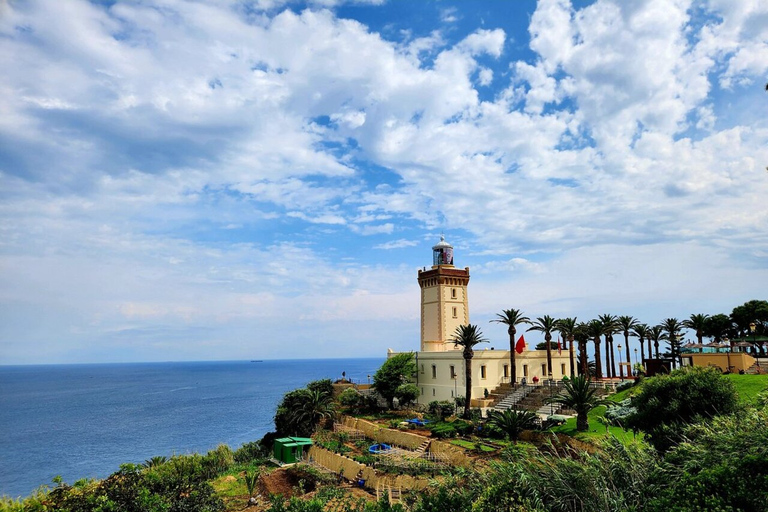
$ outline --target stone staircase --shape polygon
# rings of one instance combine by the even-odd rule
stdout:
[[[429,439],[424,441],[423,441],[419,447],[415,450],[415,453],[419,455],[419,456],[425,454],[428,449],[432,441],[433,440]]]
[[[516,407],[521,408],[520,404],[535,388],[531,386],[520,386],[514,390],[509,392],[493,406],[493,409],[501,411]],[[511,389],[512,385],[506,385]]]

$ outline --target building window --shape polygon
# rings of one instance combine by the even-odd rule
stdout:
[[[528,377],[528,365],[523,365],[523,375],[524,377]]]
[[[507,364],[503,365],[503,376],[506,377],[504,378],[509,377],[509,365],[505,365]]]
[[[432,396],[435,396],[435,390],[433,387],[432,392]]]
[[[423,397],[424,393],[424,389],[422,386],[421,390],[421,394]]]
[[[436,365],[432,365],[432,378],[435,379],[436,379]]]
[[[454,307],[452,309],[452,314],[453,318],[457,318],[457,309],[458,308]]]
[[[543,377],[547,377],[547,366],[546,364],[542,364],[541,368],[542,374]]]
[[[457,293],[456,288],[452,288],[451,291],[451,295],[452,299],[456,299],[457,295]]]
[[[451,391],[451,396],[453,399],[454,395],[454,391]]]
[[[486,365],[481,365],[480,369],[481,371],[481,379],[486,379]]]
[[[457,375],[456,374],[454,365],[450,365],[450,377],[451,379],[455,379]]]
[[[424,374],[424,364],[421,364],[421,372],[419,373]]]
[[[563,364],[561,364],[561,371],[562,375],[565,375],[566,373],[566,366],[563,362]]]

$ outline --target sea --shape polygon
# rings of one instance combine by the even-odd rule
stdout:
[[[385,358],[367,359],[276,360],[248,361],[6,366],[0,366],[0,494],[14,498],[25,496],[58,476],[70,484],[81,478],[103,478],[118,470],[122,463],[141,463],[156,455],[170,456],[175,454],[204,453],[222,443],[235,449],[242,444],[257,440],[274,428],[273,419],[277,404],[286,392],[321,378],[340,379],[343,375],[355,382],[367,383]]]

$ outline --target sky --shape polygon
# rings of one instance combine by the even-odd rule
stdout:
[[[419,348],[419,268],[431,266],[431,248],[443,234],[455,248],[455,265],[470,268],[470,318],[499,349],[508,343],[505,327],[490,322],[502,309],[519,308],[528,316],[593,318],[601,314],[633,315],[649,325],[698,313],[726,313],[750,299],[768,299],[768,5],[761,0],[434,1],[142,0],[138,1],[0,0],[0,337],[0,364],[362,357],[383,357],[387,351]]]

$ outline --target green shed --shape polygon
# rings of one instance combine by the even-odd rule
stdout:
[[[275,439],[273,453],[275,459],[283,463],[294,463],[303,458],[304,453],[313,443],[311,439],[298,437],[287,437]]]

